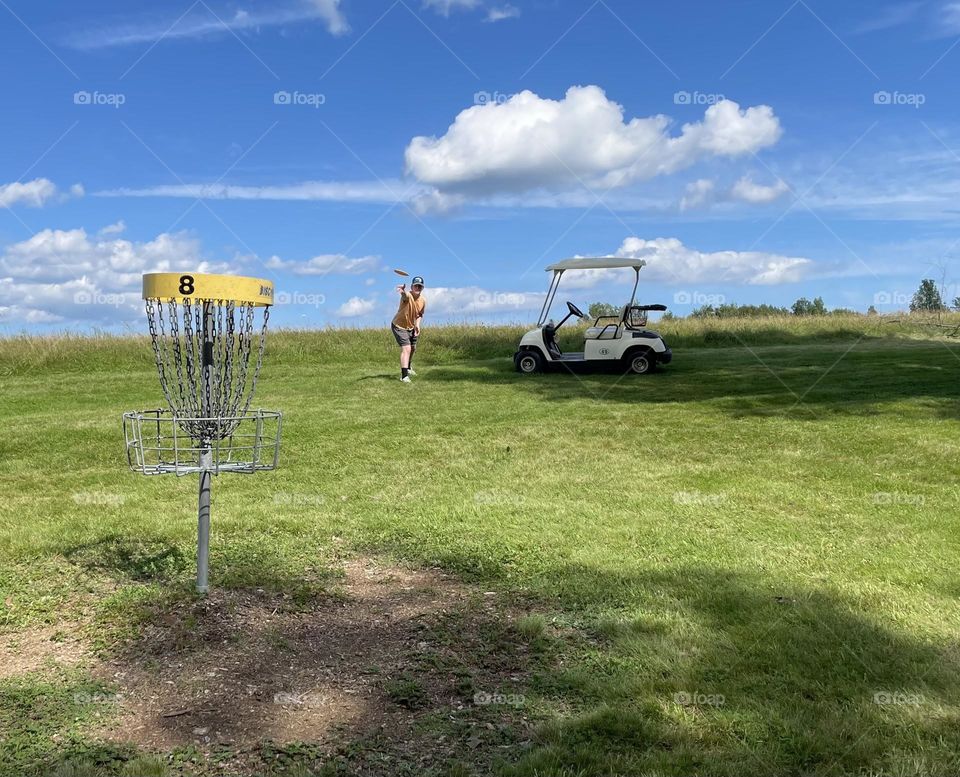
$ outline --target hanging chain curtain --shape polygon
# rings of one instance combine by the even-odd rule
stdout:
[[[216,440],[230,436],[249,409],[262,365],[270,306],[264,306],[255,363],[251,376],[249,364],[255,336],[256,305],[219,300],[207,301],[186,299],[181,302],[148,298],[145,302],[151,340],[162,390],[171,410],[183,430],[197,440]],[[207,381],[203,366],[205,327],[212,329],[212,363]],[[209,320],[204,320],[205,303]]]

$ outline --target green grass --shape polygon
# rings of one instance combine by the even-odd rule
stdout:
[[[675,321],[660,327],[676,354],[669,368],[645,378],[561,374],[520,378],[508,360],[520,328],[426,329],[414,385],[398,384],[389,333],[356,331],[278,333],[270,342],[257,404],[285,411],[281,470],[251,478],[222,476],[215,481],[212,586],[291,591],[304,606],[327,591],[332,547],[442,567],[537,611],[515,625],[519,642],[548,643],[556,656],[523,693],[551,719],[527,748],[514,747],[501,771],[509,775],[956,775],[960,770],[960,612],[957,602],[960,349],[951,340],[934,340],[923,324],[872,317],[831,317],[815,320]],[[168,597],[187,597],[193,566],[196,479],[142,478],[125,470],[118,414],[161,401],[148,344],[144,339],[19,339],[5,341],[0,352],[0,490],[0,627],[10,632],[73,617],[104,638],[140,627]],[[0,773],[28,773],[89,746],[69,698],[76,678],[32,675],[0,684],[0,694],[26,714],[0,715]],[[391,688],[398,701],[417,699],[417,678],[396,678]]]

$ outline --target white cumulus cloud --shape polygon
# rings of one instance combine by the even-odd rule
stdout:
[[[29,239],[7,246],[0,255],[0,306],[3,324],[40,323],[67,321],[119,324],[130,320],[142,313],[140,294],[141,275],[146,272],[188,269],[203,272],[222,272],[228,269],[227,264],[210,262],[201,258],[199,242],[185,233],[162,233],[150,241],[136,242],[117,237],[123,224],[115,224],[91,236],[82,228],[70,230],[44,229]]]
[[[702,121],[683,125],[679,134],[670,134],[670,119],[662,115],[625,120],[622,106],[610,100],[599,86],[573,86],[561,100],[545,99],[526,89],[503,102],[491,102],[464,109],[441,137],[415,136],[405,151],[406,171],[421,182],[447,192],[479,195],[537,189],[559,190],[586,184],[604,189],[675,172],[705,157],[737,157],[775,144],[783,131],[771,107],[763,105],[741,109],[737,103],[725,99],[707,108]]]
[[[354,295],[337,309],[336,314],[341,317],[357,317],[367,315],[373,312],[376,307],[376,302],[374,298],[365,299]]]
[[[771,285],[801,281],[813,268],[813,262],[808,258],[787,256],[756,251],[726,251],[704,252],[686,246],[677,238],[658,238],[650,240],[631,237],[625,240],[616,252],[617,256],[645,259],[647,265],[642,272],[646,279],[668,283],[706,282],[757,285]]]
[[[429,314],[448,314],[471,315],[487,313],[500,313],[514,311],[527,311],[541,308],[545,296],[544,292],[526,292],[490,290],[475,286],[467,287],[431,287],[426,294]]]
[[[769,204],[790,191],[790,187],[781,179],[770,185],[756,183],[748,176],[743,176],[728,189],[718,190],[715,182],[708,179],[699,179],[688,184],[679,203],[680,210],[684,211],[696,208],[707,208],[717,204],[740,202],[755,205]]]
[[[749,177],[745,176],[736,182],[730,190],[730,194],[732,198],[755,204],[764,204],[774,201],[789,191],[789,187],[783,180],[779,180],[774,184],[769,186],[755,183]]]
[[[680,209],[685,210],[705,206],[714,199],[715,184],[712,180],[706,179],[699,179],[688,184],[685,188],[685,192],[680,202]]]
[[[41,207],[54,198],[81,197],[85,193],[81,184],[75,184],[65,193],[61,193],[56,185],[47,178],[38,178],[25,182],[14,182],[0,185],[0,207],[10,207],[14,205],[21,204],[33,207]]]

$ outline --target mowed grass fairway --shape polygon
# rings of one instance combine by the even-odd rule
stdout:
[[[146,673],[189,660],[208,613],[193,596],[197,478],[145,478],[126,469],[119,419],[123,410],[158,406],[161,396],[147,339],[23,339],[0,342],[0,520],[0,623],[7,659],[27,652],[50,657],[4,671],[0,683],[0,774],[245,774],[762,775],[955,775],[960,773],[960,541],[957,476],[960,459],[960,346],[920,328],[872,322],[866,317],[806,322],[671,323],[662,327],[675,362],[653,375],[517,375],[509,361],[519,329],[426,328],[412,386],[399,384],[390,332],[335,331],[272,334],[255,405],[285,411],[280,470],[251,477],[224,475],[214,480],[211,603],[226,592],[269,598],[321,626],[342,578],[342,565],[355,556],[413,569],[437,568],[464,584],[470,606],[448,615],[400,678],[381,668],[370,683],[413,711],[403,737],[423,758],[392,746],[389,728],[373,739],[348,727],[321,749],[304,737],[236,755],[226,735],[213,756],[200,745],[145,752],[105,735],[130,700],[111,695],[124,680],[95,674],[95,662],[121,662],[157,628],[182,628],[180,640],[151,652]],[[295,636],[278,629],[263,667],[293,662]],[[479,678],[492,661],[510,662],[520,652],[525,658],[490,687]],[[69,663],[44,644],[80,644],[86,658]],[[262,740],[271,740],[269,716],[285,714],[282,706],[265,704]],[[506,704],[476,703],[476,692],[509,696]],[[224,631],[223,645],[245,637]]]

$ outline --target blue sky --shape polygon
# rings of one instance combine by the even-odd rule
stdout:
[[[274,321],[284,326],[375,325],[388,321],[395,309],[393,267],[425,275],[433,320],[530,321],[546,287],[545,264],[568,256],[618,254],[647,258],[641,297],[681,313],[710,301],[790,303],[799,296],[822,296],[829,307],[902,309],[923,276],[945,281],[949,297],[957,296],[960,142],[955,84],[960,63],[960,2],[948,0],[882,3],[769,0],[653,3],[600,0],[320,0],[52,3],[0,0],[0,45],[6,53],[0,170],[0,332],[142,328],[138,278],[144,271],[204,269],[273,278],[279,291]],[[619,299],[627,292],[613,274],[574,277],[565,296],[578,304]]]

